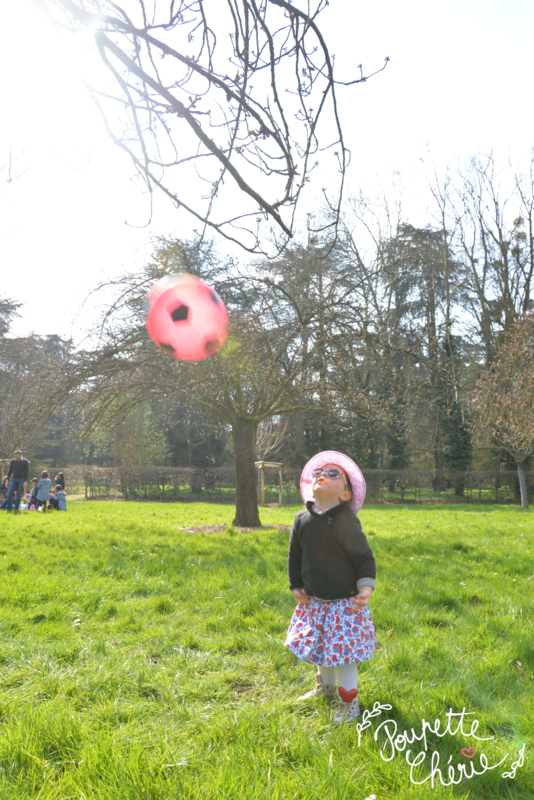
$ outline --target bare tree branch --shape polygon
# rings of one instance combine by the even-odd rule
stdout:
[[[158,0],[149,8],[143,0],[130,10],[111,0],[36,0],[49,20],[85,38],[91,38],[106,70],[103,76],[86,82],[112,140],[128,153],[150,194],[156,187],[202,224],[202,236],[208,227],[251,252],[265,254],[267,239],[278,255],[293,235],[297,206],[315,168],[329,157],[329,191],[322,190],[331,213],[319,230],[331,227],[337,231],[348,154],[339,119],[334,62],[316,19],[328,3],[324,0],[308,3],[305,11],[284,0],[222,0],[216,4],[202,0]],[[359,78],[341,82],[348,86],[368,80],[359,66]],[[209,190],[202,196],[197,186],[205,181]],[[273,245],[272,224],[281,234]],[[114,82],[112,91],[105,81],[110,74]]]

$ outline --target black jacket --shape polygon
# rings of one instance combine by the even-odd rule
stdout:
[[[327,600],[333,600],[351,597],[357,594],[361,586],[368,585],[375,586],[376,566],[372,551],[369,546],[358,519],[343,502],[320,515],[313,511],[313,503],[308,501],[306,510],[299,511],[295,518],[290,536],[288,563],[290,590],[303,589],[308,595]]]
[[[20,462],[15,458],[11,460],[10,466],[8,472],[8,479],[22,479],[27,482],[29,478],[29,462],[25,458],[21,457]]]

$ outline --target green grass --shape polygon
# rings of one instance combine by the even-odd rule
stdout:
[[[392,705],[373,725],[390,718],[403,730],[421,731],[422,719],[445,721],[447,710],[471,712],[480,723],[476,736],[496,738],[484,743],[459,734],[432,741],[446,781],[448,764],[471,763],[459,751],[474,744],[492,766],[508,752],[512,757],[501,767],[451,787],[412,784],[403,752],[386,763],[379,754],[389,752],[384,732],[373,740],[373,729],[363,732],[360,747],[355,725],[335,728],[327,705],[295,702],[314,682],[314,667],[299,662],[282,647],[294,603],[286,585],[287,533],[279,530],[235,531],[230,524],[235,509],[217,504],[96,503],[70,501],[68,513],[3,515],[0,520],[0,799],[166,800],[184,798],[363,800],[373,792],[378,800],[412,798],[508,798],[533,800],[532,748],[534,743],[534,601],[534,514],[514,507],[366,507],[359,515],[377,560],[378,582],[371,604],[380,649],[360,668],[359,693],[364,710],[378,702]],[[290,524],[296,507],[261,509],[263,524]],[[526,741],[526,761],[513,780],[500,778]],[[188,533],[179,529],[212,524],[228,526],[223,533]],[[428,762],[413,778],[421,781],[429,772]]]

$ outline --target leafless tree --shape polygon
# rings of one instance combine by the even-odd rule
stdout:
[[[525,473],[525,463],[534,451],[534,417],[532,411],[534,404],[534,315],[528,315],[511,327],[497,356],[488,370],[482,375],[472,396],[472,406],[475,413],[475,428],[479,436],[485,439],[490,435],[494,442],[513,458],[517,467],[523,508],[528,508],[528,492]]]
[[[483,345],[488,363],[494,358],[507,333],[513,325],[533,308],[534,270],[534,161],[527,176],[510,174],[507,186],[492,154],[472,158],[468,168],[460,176],[461,182],[458,188],[458,201],[455,205],[454,223],[458,243],[457,252],[462,259],[465,271],[464,303],[471,313],[475,325],[471,326]]]
[[[279,417],[276,421],[272,416],[261,421],[258,425],[256,436],[256,458],[263,461],[267,455],[273,455],[279,451],[283,444],[286,431],[286,425],[280,421]]]
[[[331,216],[325,226],[337,227],[348,154],[340,124],[336,86],[361,83],[368,79],[360,65],[353,80],[339,81],[334,77],[334,60],[316,20],[329,0],[301,3],[278,0],[170,0],[121,4],[107,0],[37,0],[38,5],[56,25],[79,33],[84,42],[92,41],[106,71],[93,68],[93,77],[87,85],[112,140],[130,155],[144,188],[151,194],[156,187],[200,222],[201,232],[208,227],[252,252],[263,253],[269,240],[278,254],[293,235],[298,203],[321,160],[328,169],[328,190],[314,185],[315,198],[321,190]],[[205,185],[204,194],[193,187]]]
[[[60,353],[63,349],[63,343],[56,337],[42,337],[32,336],[21,338],[11,338],[0,336],[0,451],[7,456],[14,448],[29,449],[41,438],[43,426],[55,411],[57,402],[64,399],[64,393],[62,389],[62,375],[63,359]]]

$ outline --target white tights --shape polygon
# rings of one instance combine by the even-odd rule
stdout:
[[[339,666],[327,666],[319,665],[318,670],[324,684],[332,685],[336,685],[336,678],[339,685],[346,690],[350,691],[357,688],[358,678],[358,667],[356,662]]]

